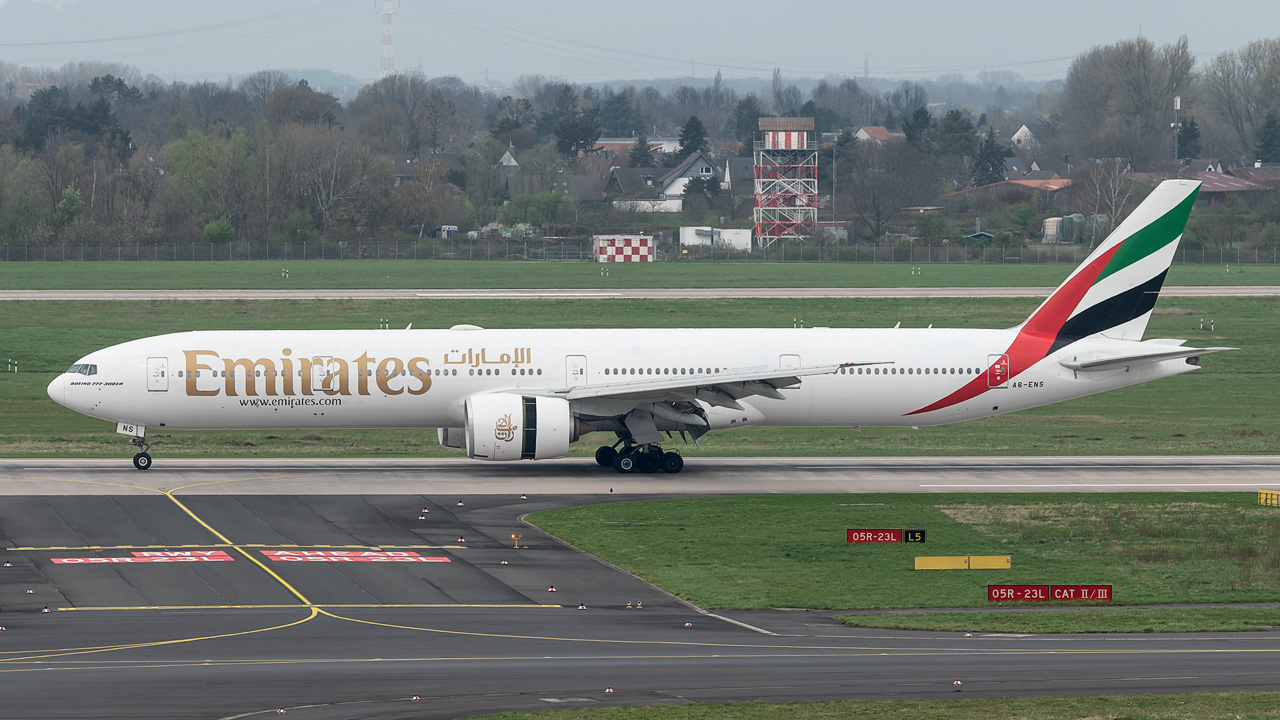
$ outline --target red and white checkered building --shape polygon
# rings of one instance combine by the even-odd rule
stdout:
[[[652,236],[640,235],[593,235],[593,249],[596,260],[601,263],[620,262],[654,262],[654,246]]]

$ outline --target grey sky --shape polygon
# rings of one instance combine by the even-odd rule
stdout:
[[[425,0],[394,1],[395,66],[402,70],[420,67],[429,76],[452,74],[477,83],[488,75],[495,84],[529,73],[557,75],[576,82],[687,76],[709,77],[721,69],[726,77],[768,76],[777,65],[786,77],[862,74],[865,53],[873,76],[916,79],[957,72],[971,78],[984,69],[1009,70],[1034,80],[1062,77],[1072,57],[1095,45],[1142,35],[1161,45],[1186,34],[1200,62],[1254,40],[1280,34],[1280,3],[1270,0],[1242,2],[1085,0],[1043,3],[781,1],[616,3],[591,0],[429,2]],[[218,0],[200,3],[177,0],[0,0],[0,62],[56,66],[74,60],[104,60],[130,64],[166,79],[218,79],[266,68],[321,68],[372,81],[379,73],[382,0]]]

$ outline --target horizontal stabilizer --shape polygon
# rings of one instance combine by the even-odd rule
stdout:
[[[1229,347],[1213,347],[1209,348],[1182,348],[1171,350],[1114,357],[1097,358],[1083,361],[1072,359],[1066,359],[1059,361],[1063,367],[1076,371],[1102,371],[1137,364],[1192,357],[1238,349]]]

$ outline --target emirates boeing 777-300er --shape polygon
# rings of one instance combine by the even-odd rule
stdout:
[[[51,399],[86,416],[117,422],[117,431],[130,437],[137,469],[151,467],[145,429],[437,428],[440,443],[480,460],[501,461],[566,457],[571,442],[590,432],[614,433],[616,440],[597,449],[596,461],[622,472],[681,472],[683,457],[658,445],[673,432],[697,438],[708,432],[750,426],[923,426],[957,422],[1035,407],[1196,370],[1201,356],[1231,348],[1191,348],[1171,339],[1141,340],[1200,186],[1196,181],[1165,180],[1022,324],[1008,329],[835,329],[483,329],[469,324],[433,330],[195,331],[145,338],[98,350],[80,359],[47,386]]]

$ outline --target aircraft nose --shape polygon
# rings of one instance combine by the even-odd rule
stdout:
[[[59,375],[47,386],[47,393],[52,400],[61,405],[65,405],[65,386],[66,384],[65,375]]]

